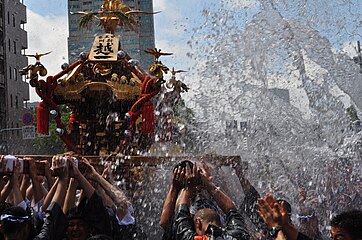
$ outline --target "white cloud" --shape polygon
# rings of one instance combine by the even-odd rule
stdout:
[[[167,6],[166,0],[155,0],[153,3],[154,11],[165,11],[167,9],[166,4]]]
[[[246,8],[250,8],[258,5],[259,1],[255,0],[222,0],[222,3],[233,8],[239,7]]]
[[[67,16],[41,16],[28,9],[27,12],[28,17],[27,24],[25,24],[25,29],[28,33],[28,49],[26,50],[26,54],[44,53],[52,50],[52,53],[42,58],[41,61],[48,70],[48,75],[54,75],[61,71],[60,67],[62,63],[67,62],[67,48],[68,26],[68,20]],[[40,100],[31,86],[30,89],[30,101],[38,101]],[[34,63],[35,59],[33,58],[29,58],[29,64]]]

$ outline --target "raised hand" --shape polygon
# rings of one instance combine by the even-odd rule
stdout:
[[[258,209],[259,214],[266,224],[267,224],[268,228],[270,228],[278,226],[283,226],[281,227],[287,226],[289,222],[289,218],[288,213],[285,202],[278,203],[275,199],[271,194],[267,194],[265,198],[260,199],[259,198],[257,203]]]
[[[201,180],[199,171],[198,170],[196,162],[193,165],[192,170],[189,163],[186,164],[185,175],[185,186],[189,188],[193,189],[197,186],[201,184]]]
[[[52,159],[52,167],[51,167],[53,171],[59,178],[60,179],[68,179],[69,177],[69,173],[67,165],[69,160],[67,158],[60,155],[54,155]]]
[[[185,168],[183,168],[180,166],[179,166],[174,169],[172,177],[172,183],[171,183],[176,190],[178,191],[182,189],[184,185],[186,170],[185,172]]]
[[[210,172],[210,168],[209,167],[203,159],[201,162],[200,172],[199,170],[199,172],[201,179],[201,180],[203,184],[209,184],[213,182],[213,178]]]
[[[96,170],[90,163],[87,158],[82,157],[82,161],[85,166],[86,166],[86,170],[84,174],[84,176],[88,179],[94,180],[97,174],[98,175],[99,175]]]

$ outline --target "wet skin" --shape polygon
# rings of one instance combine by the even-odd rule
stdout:
[[[332,226],[331,230],[331,234],[330,239],[333,240],[352,240],[352,238],[348,232],[342,228]]]
[[[87,223],[80,219],[71,219],[69,222],[67,229],[67,232],[68,240],[86,240],[89,236],[89,227]]]

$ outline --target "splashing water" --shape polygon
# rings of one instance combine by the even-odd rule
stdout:
[[[362,107],[360,94],[362,87],[361,76],[357,66],[343,50],[337,50],[347,42],[360,38],[361,26],[357,16],[362,10],[357,1],[247,1],[246,8],[238,8],[236,1],[229,0],[204,10],[203,15],[205,20],[203,25],[195,29],[192,38],[188,43],[192,50],[188,55],[196,62],[188,77],[193,94],[188,103],[195,111],[201,124],[199,132],[208,132],[208,137],[203,145],[204,151],[228,155],[237,154],[250,164],[249,176],[253,184],[261,193],[272,192],[287,199],[296,206],[296,197],[300,188],[307,189],[310,194],[325,210],[319,212],[324,221],[322,225],[327,226],[331,212],[343,210],[343,203],[336,203],[341,200],[332,198],[334,193],[351,195],[361,188],[353,188],[353,184],[360,182],[361,164],[361,132],[351,127],[351,120],[346,111],[347,107],[354,106],[359,114]]]
[[[222,2],[203,10],[204,24],[195,29],[192,37],[188,43],[192,50],[188,54],[196,63],[188,74],[191,80],[188,104],[195,112],[198,119],[198,125],[192,129],[199,137],[201,153],[216,153],[226,155],[241,155],[243,160],[249,163],[249,179],[261,194],[272,192],[296,205],[296,197],[300,188],[306,189],[312,200],[317,202],[323,226],[328,225],[331,212],[340,209],[331,198],[333,194],[345,193],[350,194],[350,186],[361,173],[362,133],[355,128],[351,128],[351,121],[345,110],[352,105],[360,112],[362,100],[360,93],[362,83],[358,68],[350,61],[350,57],[339,49],[344,43],[356,39],[345,39],[346,35],[352,38],[358,36],[362,24],[356,20],[359,1],[294,0],[256,1],[221,0]],[[170,179],[170,171],[175,162],[171,162],[156,169],[145,168],[144,181],[137,189],[133,201],[137,211],[137,218],[150,239],[160,239],[161,229],[158,225],[158,218]],[[231,169],[219,169],[219,175],[224,177],[225,186],[229,186],[228,193],[233,193],[235,201],[240,204],[242,194],[235,178],[227,179]],[[110,115],[107,121],[112,121],[114,116]],[[347,20],[342,17],[349,13]]]

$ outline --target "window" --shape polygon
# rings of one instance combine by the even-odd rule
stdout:
[[[16,25],[15,15],[14,14],[12,15],[13,21],[13,27],[17,26]]]
[[[14,80],[17,81],[17,69],[15,68],[14,67],[13,72]]]
[[[0,74],[4,74],[4,59],[1,58],[0,61]]]
[[[10,12],[8,10],[7,14],[8,20],[8,24],[10,24]]]
[[[17,110],[18,108],[18,96],[15,96],[15,104]]]
[[[12,69],[10,65],[9,68],[9,79],[12,79]]]
[[[11,42],[9,38],[8,40],[8,45],[9,53],[11,50]]]
[[[10,96],[10,106],[13,107],[13,97],[11,93]]]
[[[16,54],[16,41],[13,41],[14,49],[14,54]]]

